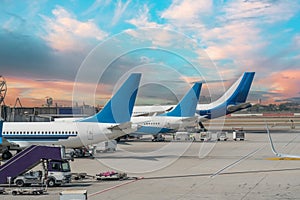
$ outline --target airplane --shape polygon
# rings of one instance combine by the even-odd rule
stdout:
[[[137,131],[132,134],[139,135],[150,134],[154,136],[154,141],[156,141],[160,133],[165,133],[176,132],[179,128],[183,128],[187,127],[194,126],[197,121],[197,117],[195,117],[196,106],[199,99],[202,83],[196,82],[190,90],[186,94],[176,106],[171,111],[161,114],[154,116],[148,116],[132,117],[131,120],[132,123],[138,125]]]
[[[246,101],[255,73],[256,72],[245,72],[219,99],[211,103],[207,104],[197,104],[196,111],[196,116],[198,116],[198,121],[200,128],[206,130],[202,122],[206,121],[210,119],[213,119],[233,113],[240,110],[248,108],[252,106],[252,104]],[[132,120],[136,117],[152,116],[156,116],[167,112],[173,109],[176,105],[167,105],[157,106],[134,106],[133,111],[133,115]],[[159,132],[166,132],[171,130],[167,128],[159,128],[155,131],[153,127],[151,129],[143,126],[144,130],[140,132],[147,132],[155,134]],[[59,119],[56,121],[75,121],[71,118],[66,119]],[[145,120],[142,117],[141,120]]]
[[[237,111],[251,107],[251,103],[247,102],[246,101],[255,73],[256,72],[245,72],[219,99],[211,103],[207,104],[197,104],[196,112],[199,116],[199,125],[204,128],[201,122],[211,119],[213,119],[229,114],[233,113]],[[169,105],[165,106],[135,106],[133,112],[133,117],[140,116],[147,116],[159,113],[163,113],[172,109],[175,105]]]
[[[41,145],[61,145],[67,148],[80,148],[87,145],[94,144],[104,141],[114,139],[133,131],[130,120],[135,102],[141,77],[141,73],[136,73],[130,75],[120,88],[106,104],[101,111],[94,115],[86,118],[71,122],[63,122],[59,123],[53,122],[4,122],[0,136],[0,144],[11,143],[16,144],[21,148],[36,144]],[[8,149],[5,149],[2,155],[2,159],[9,159],[12,155]]]
[[[267,132],[270,142],[272,151],[277,157],[282,158],[287,158],[296,159],[300,159],[300,155],[296,155],[288,154],[278,153],[275,148],[273,143],[269,129],[267,124],[266,123],[266,128]]]

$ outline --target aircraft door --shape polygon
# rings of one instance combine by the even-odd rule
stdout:
[[[87,136],[88,140],[93,140],[93,131],[92,130],[88,130],[88,138]]]

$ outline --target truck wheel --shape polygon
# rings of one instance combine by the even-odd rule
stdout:
[[[17,195],[17,191],[12,191],[12,195],[15,195],[13,196]]]
[[[37,195],[38,193],[35,191],[32,192],[33,195]]]
[[[54,187],[55,185],[55,180],[53,179],[49,179],[47,182],[48,187]]]
[[[16,180],[16,182],[15,182],[18,187],[23,187],[24,185],[24,181],[22,180]]]
[[[2,153],[2,158],[3,160],[7,160],[11,158],[12,156],[11,152],[7,150]]]

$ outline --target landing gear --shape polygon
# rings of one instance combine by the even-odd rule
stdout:
[[[155,142],[160,142],[165,141],[165,138],[160,134],[158,135],[154,135],[152,141]]]
[[[5,150],[2,154],[2,158],[3,160],[7,160],[11,158],[12,157],[12,153],[8,150]]]
[[[202,130],[203,131],[207,131],[207,130],[204,126],[201,121],[199,121],[199,125]]]

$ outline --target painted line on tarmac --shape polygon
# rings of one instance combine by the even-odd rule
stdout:
[[[266,146],[264,146],[262,147],[257,149],[249,153],[236,161],[230,164],[219,170],[210,176],[210,178],[212,178],[218,175],[227,169],[228,169],[234,166],[235,165],[236,165],[242,161],[250,157],[259,151],[263,148]]]
[[[118,188],[122,186],[127,185],[131,183],[133,183],[143,179],[143,177],[138,177],[140,178],[137,178],[134,180],[119,184],[108,188],[97,192],[93,193],[89,195],[88,196],[88,197],[92,197],[103,193],[114,189]]]
[[[272,157],[270,158],[266,158],[266,160],[300,160],[300,158],[296,158],[286,157]]]

